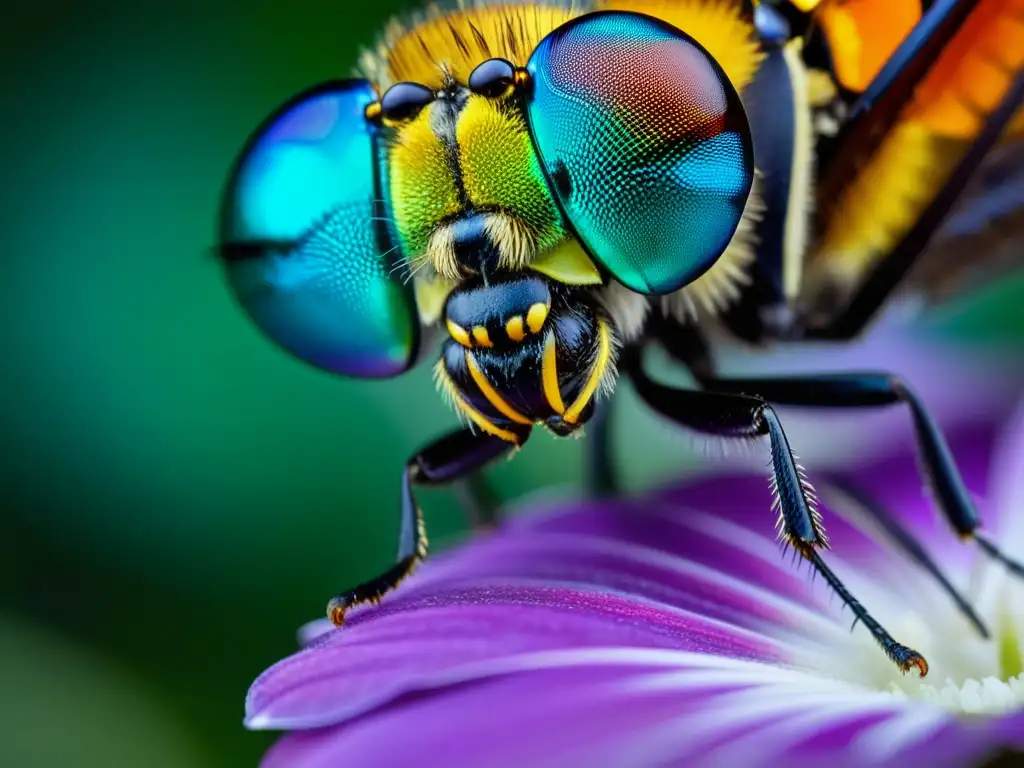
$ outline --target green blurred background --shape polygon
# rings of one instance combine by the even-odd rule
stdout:
[[[0,160],[4,199],[0,217],[4,374],[0,383],[6,446],[0,470],[0,765],[252,766],[271,737],[241,730],[243,696],[250,682],[266,666],[294,649],[296,628],[321,614],[327,596],[389,562],[394,549],[396,485],[402,463],[413,449],[455,422],[437,398],[426,367],[396,381],[373,385],[341,381],[304,367],[266,343],[232,302],[211,253],[218,196],[228,167],[249,131],[277,104],[311,83],[349,73],[359,49],[403,3],[281,2],[154,5],[106,0],[6,12],[0,34]],[[1024,284],[1017,279],[932,321],[933,330],[972,346],[982,339],[1020,351]],[[581,443],[538,436],[515,462],[503,463],[489,474],[505,497],[580,480]],[[624,451],[629,484],[642,486],[679,468],[679,455],[659,449],[663,429],[625,392],[620,443],[656,449]],[[464,522],[448,492],[431,492],[424,503],[436,549],[462,535]]]

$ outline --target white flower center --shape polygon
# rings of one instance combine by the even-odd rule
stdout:
[[[1024,680],[1020,674],[1004,682],[994,677],[989,676],[980,681],[974,678],[969,678],[959,685],[949,677],[942,686],[921,682],[909,693],[891,681],[887,691],[898,698],[914,698],[926,700],[950,710],[958,712],[975,714],[988,713],[1003,713],[1024,707]]]
[[[984,639],[943,593],[923,596],[920,603],[912,606],[902,605],[878,592],[870,597],[882,604],[876,616],[897,640],[920,652],[930,664],[929,676],[922,679],[915,669],[903,675],[881,651],[869,633],[860,626],[836,647],[827,648],[823,657],[811,654],[812,666],[855,685],[885,692],[901,699],[920,700],[962,714],[997,714],[1024,708],[1024,583],[1004,573],[994,574],[991,564],[983,563],[973,581],[977,584],[981,573],[988,579],[985,590],[968,590],[975,593],[984,592],[988,599],[971,600],[992,633],[991,639]],[[925,588],[922,592],[938,592]]]

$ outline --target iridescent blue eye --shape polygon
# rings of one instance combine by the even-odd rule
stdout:
[[[653,18],[629,12],[598,12],[570,21],[542,40],[527,64],[533,88],[527,112],[532,137],[558,201],[582,244],[616,279],[634,291],[646,294],[668,294],[699,277],[723,254],[739,223],[753,179],[753,151],[749,127],[739,97],[722,69],[700,45],[682,32]]]
[[[221,231],[221,251],[234,292],[255,323],[281,347],[319,368],[352,377],[381,378],[397,375],[413,364],[420,331],[411,290],[395,272],[400,261],[381,214],[375,129],[365,118],[366,107],[377,99],[373,88],[365,81],[345,81],[321,86],[298,96],[275,113],[253,137],[238,164],[226,192]]]

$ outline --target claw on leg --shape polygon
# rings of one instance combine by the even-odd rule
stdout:
[[[427,555],[427,537],[423,517],[415,498],[413,486],[439,486],[465,479],[511,449],[511,444],[489,435],[463,429],[452,433],[429,445],[410,460],[402,474],[400,527],[397,562],[382,574],[351,589],[340,592],[329,600],[326,612],[328,617],[337,628],[343,626],[347,611],[354,606],[367,603],[379,604],[384,595],[396,588]]]

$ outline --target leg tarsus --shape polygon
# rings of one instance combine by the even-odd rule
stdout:
[[[512,448],[512,444],[495,437],[466,428],[449,434],[426,447],[408,462],[402,473],[401,498],[401,518],[397,562],[382,574],[351,589],[340,592],[331,599],[327,608],[327,615],[336,626],[343,625],[346,611],[353,606],[365,603],[378,603],[386,593],[392,590],[413,571],[417,564],[425,558],[427,553],[427,538],[423,517],[414,495],[414,485],[443,485],[468,477]]]
[[[855,616],[854,627],[858,620],[863,623],[882,649],[904,674],[914,667],[919,670],[921,677],[925,677],[929,669],[927,662],[922,655],[908,647],[896,642],[887,632],[852,595],[846,587],[825,563],[818,552],[811,547],[801,550],[801,553],[824,578],[843,601],[853,612]]]
[[[830,509],[837,511],[846,503],[854,504],[862,514],[866,515],[886,533],[896,547],[931,575],[954,602],[959,610],[972,624],[982,637],[988,639],[990,635],[988,628],[968,601],[953,584],[917,539],[898,522],[896,518],[863,491],[838,478],[831,478],[822,486],[823,492]]]

